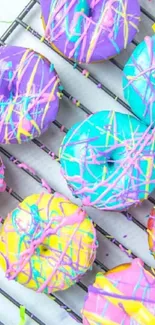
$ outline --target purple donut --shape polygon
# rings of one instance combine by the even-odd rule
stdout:
[[[19,143],[26,142],[41,135],[48,127],[51,122],[54,121],[58,112],[59,104],[59,99],[57,95],[59,83],[59,78],[52,64],[45,58],[42,55],[35,52],[31,49],[13,46],[0,47],[0,143],[3,144]]]
[[[87,63],[105,60],[116,55],[130,43],[138,30],[138,25],[140,21],[140,6],[137,0],[59,0],[41,0],[40,3],[41,3],[43,22],[46,27],[45,35],[50,41],[55,49],[60,52],[65,56],[76,61]]]

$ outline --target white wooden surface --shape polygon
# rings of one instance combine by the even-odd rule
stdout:
[[[32,35],[19,26],[12,36],[7,40],[6,44],[22,45],[26,47],[30,47],[40,52],[50,59],[54,64],[57,71],[66,90],[92,111],[108,109],[114,109],[118,111],[124,111],[123,107],[110,97],[102,90],[98,89],[91,81],[83,77],[78,71],[74,70],[71,66]],[[151,266],[155,268],[155,263],[149,252],[147,242],[147,237],[145,233],[132,222],[127,220],[121,213],[99,212],[89,208],[89,213],[93,219],[114,237],[140,257]],[[61,308],[53,301],[43,294],[38,294],[24,288],[18,284],[5,279],[3,274],[0,270],[0,287],[16,299],[19,303],[24,305],[47,325],[56,325],[61,323],[63,325],[75,325],[76,321],[71,318],[66,311]],[[47,154],[42,151],[33,143],[29,143],[25,145],[17,145],[5,147],[12,155],[25,162],[35,169],[40,177],[46,179],[54,189],[70,197],[70,199],[78,203],[78,201],[72,198],[60,173],[60,166],[58,162],[52,160]],[[2,155],[6,168],[6,180],[9,186],[23,198],[33,193],[42,191],[42,187],[22,170],[13,165],[6,157]],[[87,65],[87,69],[118,96],[123,99],[121,84],[121,71],[110,62],[106,62],[101,64]],[[97,257],[109,268],[113,267],[123,262],[129,261],[129,258],[119,249],[98,233],[98,237],[100,245],[98,250]],[[62,124],[69,128],[74,123],[84,118],[86,114],[65,99],[62,99],[58,119]],[[0,21],[13,21],[23,8],[28,2],[28,0],[0,0]],[[0,321],[6,325],[18,325],[19,321],[19,309],[0,294]],[[58,297],[79,314],[82,307],[85,294],[79,287],[75,286],[64,292],[56,294]],[[62,139],[64,135],[56,126],[52,125],[50,128],[39,140],[57,154]],[[40,6],[36,4],[34,8],[31,12],[24,20],[41,34],[43,34],[43,30],[40,17]],[[0,195],[0,215],[5,216],[19,203],[6,192]],[[147,221],[147,216],[151,207],[150,203],[146,201],[138,208],[133,208],[129,211],[140,221],[146,225]],[[140,32],[135,39],[139,41],[143,40],[144,36],[153,34],[151,27],[153,22],[143,15],[140,27]],[[155,1],[141,0],[141,5],[155,16]],[[116,59],[123,65],[134,48],[132,44]],[[90,284],[94,279],[94,274],[100,269],[94,266],[92,272],[88,272],[83,279],[84,284]],[[9,26],[8,23],[0,23],[0,37]],[[27,325],[37,324],[27,317]]]

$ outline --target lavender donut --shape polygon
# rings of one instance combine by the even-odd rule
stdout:
[[[46,58],[30,49],[13,46],[0,47],[0,144],[13,144],[25,142],[39,136],[47,129],[49,125],[56,117],[59,105],[59,100],[57,96],[59,81],[57,74],[53,66]]]
[[[130,1],[132,0],[69,0],[71,1],[63,0],[40,0],[42,10],[43,22],[46,29],[45,36],[49,39],[56,50],[65,56],[76,61],[88,63],[92,62],[105,60],[116,55],[130,43],[138,30],[138,26],[140,19],[140,8],[138,0]]]

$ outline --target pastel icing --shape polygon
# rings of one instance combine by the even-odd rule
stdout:
[[[131,42],[138,30],[138,25],[140,21],[140,6],[138,0],[131,1],[129,0],[69,0],[40,0],[43,18],[43,22],[45,29],[45,35],[52,44],[54,48],[65,56],[76,61],[88,63],[92,62],[105,60],[120,53],[121,50],[127,47],[127,45]]]
[[[93,206],[99,209],[106,210],[123,210],[139,202],[143,199],[146,199],[155,186],[155,158],[154,154],[155,146],[155,134],[150,129],[133,117],[129,115],[120,113],[113,111],[102,111],[90,116],[82,122],[76,124],[72,127],[64,138],[60,150],[59,155],[62,168],[62,173],[73,195],[81,199],[83,204],[87,206]]]
[[[49,126],[52,121],[54,121],[58,112],[59,104],[59,99],[57,95],[59,82],[59,79],[53,65],[45,58],[40,54],[35,52],[31,49],[13,46],[0,47],[0,143],[2,144],[19,143],[26,142],[41,135]]]
[[[0,192],[4,192],[6,188],[6,183],[4,177],[5,179],[5,167],[1,158],[0,156]]]
[[[26,198],[16,209],[9,213],[5,221],[0,234],[0,266],[5,271],[6,277],[10,280],[16,280],[21,284],[38,292],[50,293],[59,290],[63,290],[68,288],[81,278],[81,277],[91,266],[95,258],[97,245],[96,238],[96,233],[92,221],[83,210],[58,193],[52,194],[40,193],[42,194],[34,194]]]
[[[150,124],[154,127],[155,117],[155,35],[151,37],[145,37],[144,41],[137,46],[130,57],[125,66],[123,72],[123,81],[124,97],[131,107],[132,111],[142,120],[148,125]]]
[[[98,273],[94,285],[89,287],[88,292],[82,312],[84,325],[155,325],[155,278],[143,268],[143,262],[136,258],[131,264],[128,264],[117,267],[109,272],[105,273]]]
[[[150,213],[150,216],[149,217],[147,226],[148,238],[149,247],[151,252],[155,259],[155,208],[154,206]]]

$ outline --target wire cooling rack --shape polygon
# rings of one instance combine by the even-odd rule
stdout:
[[[155,22],[155,0],[149,1],[141,0],[142,21],[140,25],[140,31],[127,50],[108,62],[85,66],[77,64],[55,52],[48,41],[44,37],[40,17],[40,5],[39,0],[31,0],[0,38],[0,45],[9,44],[21,45],[27,47],[31,47],[45,55],[54,63],[64,87],[60,91],[61,105],[58,118],[46,133],[38,139],[34,139],[30,143],[22,145],[9,145],[0,147],[0,153],[6,166],[6,175],[7,185],[6,192],[0,195],[0,211],[3,224],[6,214],[27,196],[35,192],[41,192],[48,181],[49,189],[52,193],[56,190],[66,195],[75,203],[80,204],[80,202],[72,197],[60,173],[60,167],[57,155],[63,137],[71,125],[98,110],[111,108],[122,112],[126,111],[130,112],[130,108],[123,99],[121,80],[123,66],[136,45],[147,35],[153,35],[152,26]],[[116,213],[98,211],[94,209],[87,209],[94,222],[99,242],[99,247],[96,259],[92,270],[87,273],[79,283],[67,291],[48,296],[30,291],[16,283],[7,281],[0,271],[0,324],[5,325],[18,324],[20,305],[26,306],[27,324],[54,325],[61,323],[65,325],[70,325],[82,322],[80,311],[86,294],[88,285],[93,282],[96,272],[100,270],[105,271],[121,263],[127,262],[138,256],[143,259],[145,268],[151,272],[155,266],[153,258],[149,252],[147,242],[147,231],[146,226],[148,213],[155,201],[153,192],[148,200],[137,207],[132,207],[129,212]],[[22,167],[23,162],[29,165],[28,170]]]

